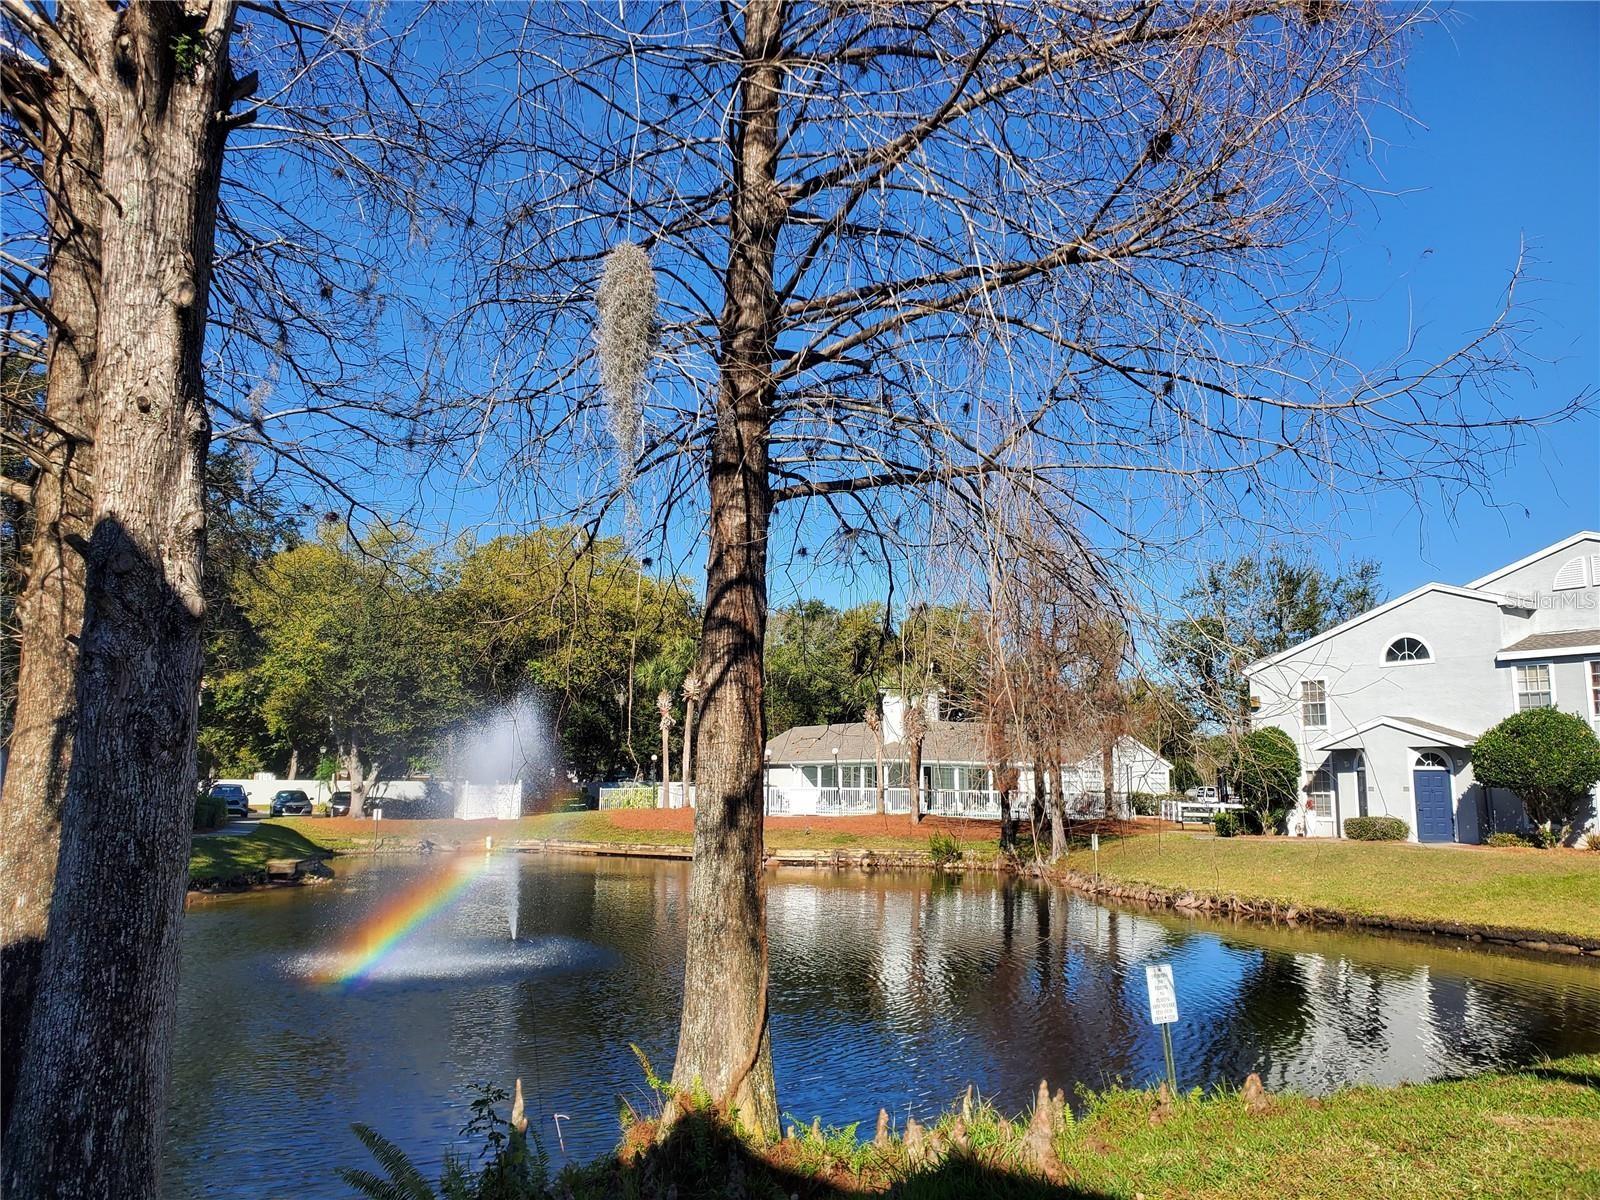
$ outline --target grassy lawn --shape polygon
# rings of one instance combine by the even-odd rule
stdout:
[[[428,840],[440,845],[479,845],[489,835],[499,844],[530,840],[555,840],[594,843],[686,847],[692,845],[692,813],[684,809],[663,813],[653,810],[612,810],[540,814],[509,821],[404,820],[374,823],[369,820],[285,818],[262,823],[291,828],[308,839],[336,850],[370,846],[374,839],[400,844]],[[768,820],[765,836],[769,850],[928,850],[933,826],[915,836],[904,830],[904,818],[879,822],[873,818],[817,819],[791,817]],[[980,835],[954,827],[966,857],[991,861],[999,851],[992,833]]]
[[[1168,833],[1158,839],[1149,835],[1103,841],[1099,864],[1102,875],[1129,882],[1335,909],[1353,913],[1509,927],[1600,938],[1600,853],[1442,847],[1314,839],[1216,838],[1205,835]],[[1083,872],[1093,868],[1087,852],[1073,852],[1070,865]]]
[[[1090,1192],[1119,1196],[1226,1197],[1230,1196],[1365,1197],[1571,1197],[1600,1195],[1600,1057],[1566,1059],[1524,1072],[1410,1087],[1349,1089],[1322,1099],[1274,1097],[1265,1113],[1251,1114],[1236,1095],[1176,1104],[1167,1120],[1152,1125],[1149,1093],[1119,1092],[1104,1096],[1086,1117],[1071,1128],[1065,1156],[1077,1184]]]
[[[307,837],[286,823],[264,822],[245,836],[202,836],[193,838],[190,863],[191,884],[221,882],[263,871],[268,860],[312,857],[332,848]]]

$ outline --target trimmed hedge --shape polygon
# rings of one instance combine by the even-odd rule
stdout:
[[[1346,837],[1353,840],[1374,841],[1402,841],[1407,839],[1410,832],[1409,825],[1402,819],[1391,817],[1352,817],[1344,821],[1344,832]]]
[[[1212,823],[1214,834],[1219,837],[1233,837],[1239,833],[1241,824],[1238,814],[1231,810],[1219,810],[1214,814]]]

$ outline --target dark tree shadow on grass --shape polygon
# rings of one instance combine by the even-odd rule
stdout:
[[[1600,1091],[1600,1069],[1572,1065],[1560,1062],[1553,1062],[1530,1067],[1520,1073],[1549,1081],[1566,1083]]]
[[[665,1140],[652,1144],[653,1124],[637,1126],[616,1157],[604,1159],[563,1178],[576,1198],[625,1195],[648,1200],[712,1200],[730,1196],[798,1198],[802,1200],[886,1195],[909,1200],[984,1197],[1000,1200],[1109,1200],[1105,1193],[1072,1185],[1070,1179],[1048,1179],[1016,1162],[992,1161],[973,1151],[952,1150],[937,1161],[908,1167],[903,1147],[897,1142],[883,1150],[866,1143],[850,1158],[825,1153],[818,1144],[790,1138],[763,1150],[752,1148],[721,1122],[700,1112],[682,1117]]]

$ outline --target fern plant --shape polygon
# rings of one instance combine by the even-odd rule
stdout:
[[[463,1138],[483,1143],[477,1156],[483,1163],[475,1172],[469,1160],[453,1153],[447,1157],[437,1193],[403,1149],[370,1127],[360,1123],[351,1127],[378,1165],[379,1171],[341,1168],[338,1175],[359,1195],[372,1200],[549,1200],[550,1159],[539,1138],[528,1130],[519,1078],[509,1119],[500,1115],[498,1105],[508,1097],[504,1089],[480,1084],[477,1097],[470,1106],[472,1115],[460,1131]]]

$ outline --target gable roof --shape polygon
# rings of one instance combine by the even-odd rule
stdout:
[[[1546,557],[1557,553],[1585,540],[1600,541],[1600,533],[1592,531],[1581,531],[1559,542],[1545,547],[1515,562],[1497,569],[1470,582],[1467,586],[1475,589],[1484,587],[1505,576]]]
[[[1315,743],[1313,749],[1320,751],[1347,748],[1352,740],[1376,728],[1387,727],[1430,740],[1435,743],[1464,749],[1470,747],[1476,740],[1476,735],[1410,716],[1384,715],[1336,735],[1331,735]]]
[[[1382,614],[1396,609],[1425,594],[1436,593],[1500,605],[1507,603],[1505,598],[1488,592],[1441,583],[1428,583],[1401,596],[1386,602],[1284,650],[1256,661],[1242,669],[1246,678],[1260,669],[1298,654],[1311,647],[1338,636],[1350,629]]]

